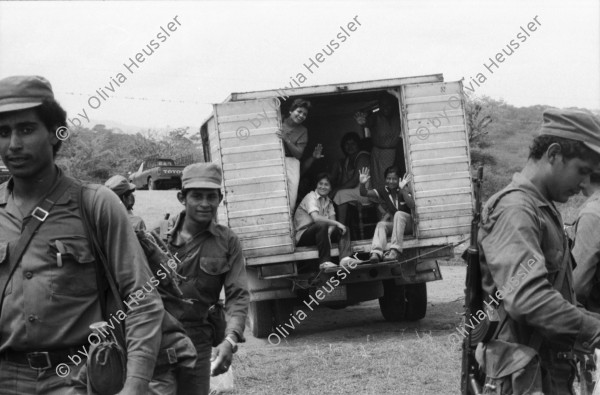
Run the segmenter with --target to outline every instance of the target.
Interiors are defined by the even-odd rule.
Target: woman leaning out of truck
[[[300,160],[306,147],[308,140],[308,136],[307,129],[302,124],[306,118],[311,107],[311,103],[303,99],[299,98],[294,100],[289,110],[289,115],[283,120],[281,129],[276,132],[277,136],[283,141],[285,152],[285,159],[286,171],[290,208],[295,208],[300,177]]]
[[[348,265],[357,260],[350,257],[351,249],[349,231],[343,224],[337,221],[332,201],[328,196],[331,191],[331,177],[326,173],[322,173],[317,176],[316,189],[305,196],[296,210],[294,217],[294,223],[296,231],[296,246],[317,246],[320,270],[338,266],[331,262],[331,241],[339,241],[340,266]]]

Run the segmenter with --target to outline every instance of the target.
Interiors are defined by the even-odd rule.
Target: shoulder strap
[[[2,305],[5,289],[16,268],[29,244],[39,228],[46,220],[55,204],[64,194],[73,183],[67,176],[63,176],[60,180],[51,190],[41,202],[32,212],[31,217],[25,226],[25,228],[15,245],[9,245],[9,266],[7,271],[0,276],[0,289],[2,292],[0,298],[0,310]]]
[[[187,241],[184,245],[176,250],[176,256],[179,260],[183,260],[189,253],[200,246],[208,237],[209,232],[205,230],[194,236],[191,240]]]
[[[116,304],[119,310],[126,311],[125,307],[117,287],[116,282],[108,264],[106,256],[102,250],[97,234],[97,229],[91,219],[93,215],[92,207],[87,205],[83,195],[84,188],[82,184],[79,193],[79,203],[81,216],[87,238],[90,243],[93,255],[95,258],[96,273],[97,285],[100,299],[100,303],[103,317],[108,320],[107,301],[106,296],[101,294],[105,287],[103,285],[103,275],[107,282]]]
[[[510,193],[518,191],[524,192],[526,195],[526,191],[522,189],[518,188],[511,188],[503,191],[499,193],[499,195],[494,199],[496,200],[492,202],[488,208],[488,212],[492,212],[496,207],[499,203],[503,197]]]

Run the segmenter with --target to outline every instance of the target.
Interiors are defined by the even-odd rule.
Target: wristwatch
[[[232,353],[236,353],[238,349],[238,345],[237,344],[231,335],[229,335],[224,339],[227,341],[231,344],[232,348]]]

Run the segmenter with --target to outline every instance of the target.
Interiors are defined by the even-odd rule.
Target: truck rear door
[[[227,224],[240,238],[246,257],[269,255],[292,252],[294,248],[292,236],[292,220],[289,208],[283,145],[275,133],[280,127],[281,121],[277,98],[229,102],[214,105],[214,112],[216,120],[218,141],[211,141],[212,161],[222,164]]]
[[[423,238],[469,234],[472,217],[472,194],[469,147],[461,82],[437,82],[401,86],[401,98],[403,118],[404,146],[408,169],[414,176],[414,187],[417,221],[417,237]]]

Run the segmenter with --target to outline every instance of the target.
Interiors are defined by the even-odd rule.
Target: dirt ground
[[[448,337],[459,323],[463,304],[465,266],[441,266],[443,281],[428,283],[428,315],[419,322],[389,323],[384,320],[377,301],[366,302],[340,310],[325,308],[307,312],[307,318],[280,344],[274,345],[265,339],[256,339],[246,330],[247,342],[242,345],[234,361],[236,394],[440,394],[459,394],[460,350],[453,338]],[[271,341],[276,344],[276,339],[272,336]]]
[[[459,394],[460,350],[450,337],[459,322],[463,304],[465,265],[442,265],[442,281],[428,283],[428,309],[426,317],[418,322],[389,323],[384,320],[377,301],[366,302],[340,310],[326,308],[306,309],[307,317],[278,345],[270,344],[268,340],[254,338],[247,328],[245,335],[247,340],[234,357],[233,367],[235,387],[234,394],[278,395],[289,394]],[[166,212],[177,213],[181,208],[174,190],[166,191],[136,191],[137,202],[133,212],[143,217],[150,228],[156,226]]]

